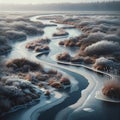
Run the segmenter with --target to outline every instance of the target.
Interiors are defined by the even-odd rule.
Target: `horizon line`
[[[0,3],[0,5],[46,5],[59,4],[82,4],[95,3],[105,3],[116,2],[120,2],[119,0],[115,0],[117,1],[93,1],[89,2],[91,1],[87,2],[67,2],[53,3]]]

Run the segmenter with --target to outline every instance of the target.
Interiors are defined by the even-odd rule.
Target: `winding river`
[[[58,42],[67,38],[73,37],[77,36],[81,34],[80,30],[76,29],[77,28],[70,29],[66,29],[66,30],[69,34],[68,36],[60,37],[52,37],[52,34],[57,31],[57,28],[65,26],[65,24],[55,24],[58,26],[49,26],[44,28],[44,35],[40,36],[31,37],[27,37],[27,40],[19,43],[15,43],[12,52],[6,57],[11,58],[17,58],[21,57],[28,58],[31,60],[39,62],[47,67],[51,67],[59,70],[64,72],[68,75],[72,76],[73,82],[74,86],[72,87],[73,91],[68,93],[64,92],[60,94],[58,91],[54,91],[58,94],[61,96],[57,96],[59,100],[48,100],[42,107],[41,104],[43,100],[44,102],[44,99],[35,105],[22,109],[10,114],[6,115],[5,119],[8,120],[84,120],[82,119],[87,120],[91,118],[93,119],[91,120],[114,120],[112,119],[117,120],[119,119],[119,112],[120,104],[106,102],[99,100],[95,98],[96,91],[100,90],[105,81],[110,77],[112,76],[103,72],[93,70],[93,69],[83,65],[71,64],[70,63],[58,64],[54,59],[54,55],[55,55],[62,52],[67,51],[71,54],[75,54],[73,53],[76,52],[76,49],[72,50],[70,50],[67,48],[62,47],[58,46]],[[42,55],[31,52],[24,48],[27,42],[35,40],[41,37],[47,37],[51,39],[50,45],[50,53],[47,55]],[[47,20],[42,20],[38,19],[41,15],[37,16],[35,16],[30,18],[31,21],[39,21],[45,24],[54,24]],[[115,116],[112,115],[114,114]]]

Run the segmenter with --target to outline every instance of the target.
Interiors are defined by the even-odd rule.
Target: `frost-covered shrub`
[[[10,61],[7,62],[6,65],[8,68],[12,68],[14,72],[24,72],[35,71],[39,70],[37,71],[43,71],[43,69],[41,65],[37,63],[31,61],[23,58],[19,59],[14,59]]]
[[[10,31],[6,31],[6,33],[5,33],[7,38],[12,41],[14,41],[17,40],[15,41],[22,40],[26,39],[26,34],[24,32],[20,32],[12,30]]]
[[[103,40],[102,41],[95,43],[87,47],[86,47],[84,51],[86,55],[92,56],[96,55],[100,56],[98,55],[108,55],[113,53],[116,52],[120,51],[120,45],[116,42],[109,41]]]

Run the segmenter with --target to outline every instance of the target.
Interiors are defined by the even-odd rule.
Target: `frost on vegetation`
[[[109,25],[117,25],[115,26],[120,25],[120,21],[119,18],[114,18],[116,19],[112,18],[114,19],[102,19],[97,22],[99,25],[101,23]]]
[[[96,60],[96,61],[93,66],[95,69],[109,72],[116,74],[120,74],[120,63],[118,63],[112,60],[102,57],[101,57],[97,59]]]
[[[3,16],[0,20],[0,54],[5,54],[5,53],[10,51],[11,49],[12,48],[10,43],[15,43],[13,42],[18,41],[25,40],[28,34],[30,36],[37,35],[41,35],[45,32],[41,29],[45,26],[42,23],[38,22],[33,22],[29,20],[28,16],[20,15],[3,15]],[[5,42],[4,43],[4,44],[1,43]],[[2,35],[2,39],[1,37]],[[4,40],[3,38],[4,36]]]
[[[109,34],[105,36],[104,39],[111,41],[118,42],[120,43],[120,36],[119,36],[115,34]]]
[[[110,41],[103,40],[101,41],[100,41],[89,46],[85,48],[84,52],[86,52],[84,53],[91,56],[92,55],[107,55],[112,54],[119,51],[120,53],[120,47],[119,43]]]
[[[37,52],[42,52],[50,49],[48,45],[49,44],[51,40],[47,38],[40,38],[42,39],[35,40],[32,42],[28,42],[25,47],[28,49],[33,50]]]
[[[36,63],[27,59],[23,58],[19,59],[16,59],[10,60],[6,62],[6,67],[12,69],[13,72],[20,72],[24,73],[32,71],[42,71],[43,72],[44,71],[42,67],[39,63]]]
[[[86,40],[90,41],[88,40],[97,40],[98,41],[104,38],[105,34],[101,32],[96,32],[94,33],[90,33],[86,39]]]
[[[111,60],[109,60],[103,57],[99,57],[101,58],[96,59],[96,63],[94,64],[99,65],[103,65],[101,64],[113,66],[114,62]]]
[[[120,69],[119,70],[120,56],[120,18],[119,16],[109,15],[111,16],[107,15],[103,16],[104,15],[95,15],[77,16],[77,22],[74,20],[72,15],[68,17],[72,19],[67,19],[65,22],[64,19],[62,23],[64,23],[64,22],[69,25],[74,25],[74,26],[82,31],[82,34],[79,36],[74,38],[60,41],[59,44],[60,46],[69,47],[69,49],[73,48],[78,49],[77,53],[75,53],[74,57],[70,57],[66,54],[58,54],[57,56],[57,60],[60,60],[70,62],[75,62],[79,64],[84,63],[89,63],[95,65],[97,68],[102,70],[113,69],[119,73]],[[100,65],[99,66],[98,63],[98,61],[100,61],[99,63]],[[87,56],[87,60],[85,59]]]
[[[7,31],[5,33],[8,40],[21,40],[26,39],[26,34],[23,32],[22,32],[11,30]]]
[[[29,102],[40,97],[40,93],[38,93],[35,87],[29,82],[22,79],[12,78],[10,78],[10,76],[8,77],[4,77],[0,79],[0,114],[2,114],[2,113],[10,111],[12,107],[16,107],[15,106],[24,104]]]
[[[11,47],[8,42],[7,38],[4,36],[0,36],[0,55],[4,53],[6,53],[11,50]]]
[[[112,80],[108,82],[107,82],[102,89],[102,91],[103,95],[107,96],[107,97],[112,99],[115,100],[120,100],[120,82],[118,81]]]
[[[90,21],[86,21],[88,20],[80,22],[80,24],[78,25],[83,26],[87,26],[94,25],[94,22]]]

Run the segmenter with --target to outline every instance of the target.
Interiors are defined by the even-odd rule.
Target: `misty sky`
[[[15,3],[20,4],[37,4],[50,3],[64,3],[69,2],[73,3],[84,2],[90,2],[101,1],[99,2],[104,1],[118,1],[116,0],[0,0],[0,5],[1,3],[8,4],[6,3],[13,4],[17,4]]]

